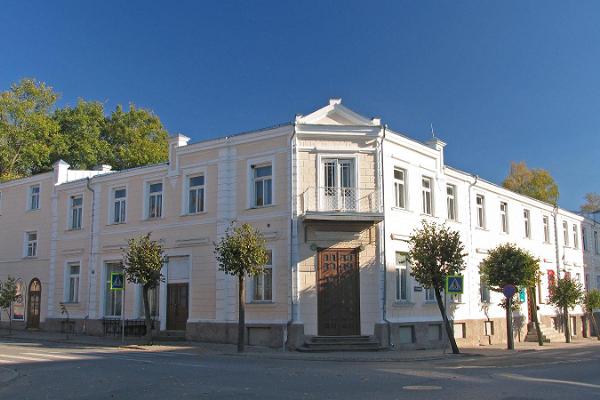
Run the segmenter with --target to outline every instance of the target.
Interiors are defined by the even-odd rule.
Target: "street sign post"
[[[512,299],[517,290],[515,286],[511,284],[506,284],[502,289],[503,294],[506,298],[506,307],[507,329],[507,347],[510,351],[514,349],[513,327],[512,318]]]
[[[451,294],[463,294],[464,290],[464,275],[451,275],[446,277],[445,288],[446,293]]]

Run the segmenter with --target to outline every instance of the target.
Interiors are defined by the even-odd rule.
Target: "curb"
[[[18,373],[17,371],[8,368],[2,367],[0,367],[0,383],[3,384],[9,383],[11,381],[17,378],[19,374]]]

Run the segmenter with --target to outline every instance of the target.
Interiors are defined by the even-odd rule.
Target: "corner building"
[[[191,144],[180,134],[169,139],[169,162],[117,172],[104,165],[92,171],[76,171],[60,160],[51,172],[0,184],[0,278],[17,277],[22,300],[13,307],[14,324],[23,328],[57,330],[65,329],[65,308],[77,332],[94,335],[114,334],[123,313],[128,325],[144,318],[140,287],[127,283],[125,293],[110,291],[110,273],[119,270],[127,239],[149,232],[164,245],[169,259],[163,269],[164,282],[151,295],[151,311],[157,331],[183,331],[188,339],[229,343],[237,341],[237,281],[217,269],[213,246],[233,220],[252,224],[264,234],[270,255],[265,274],[247,281],[247,307],[248,343],[296,348],[311,336],[367,335],[395,349],[434,348],[446,343],[440,315],[432,293],[413,280],[406,257],[409,235],[424,219],[447,224],[460,233],[468,253],[464,294],[447,299],[459,344],[489,344],[505,341],[504,312],[498,305],[502,295],[490,291],[480,282],[479,265],[490,249],[504,242],[517,243],[540,259],[542,274],[538,287],[539,316],[549,337],[560,327],[560,316],[547,302],[548,288],[558,277],[568,274],[590,287],[600,285],[596,225],[578,215],[510,191],[444,164],[444,143],[437,139],[423,144],[394,131],[376,119],[368,119],[343,106],[340,99],[331,99],[328,105],[288,124]],[[514,332],[516,340],[525,340],[531,314],[525,297]],[[582,335],[585,329],[581,308],[572,313],[573,334]]]

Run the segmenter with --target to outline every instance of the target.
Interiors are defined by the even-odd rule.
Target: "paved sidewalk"
[[[18,330],[9,335],[7,330],[0,330],[0,341],[11,340],[30,342],[48,342],[82,346],[91,346],[114,347],[130,350],[136,350],[154,352],[183,351],[200,355],[208,355],[250,358],[263,358],[316,361],[380,362],[408,362],[425,361],[466,357],[503,357],[528,352],[573,348],[584,346],[596,346],[600,349],[600,342],[596,338],[576,339],[571,344],[561,343],[546,343],[541,347],[534,343],[527,343],[521,342],[515,343],[515,351],[507,351],[504,344],[475,347],[461,347],[461,355],[453,355],[449,350],[445,351],[441,349],[402,351],[387,350],[375,352],[304,353],[258,346],[247,346],[244,354],[237,353],[236,346],[231,344],[221,344],[198,342],[158,342],[151,346],[146,345],[144,341],[136,338],[126,338],[125,344],[121,342],[120,338],[108,337],[99,337],[83,335],[69,335],[68,340],[65,334],[43,331],[26,331]],[[2,379],[2,374],[0,370],[0,383]]]

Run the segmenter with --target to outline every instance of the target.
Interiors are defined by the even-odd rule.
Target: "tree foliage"
[[[552,291],[550,291],[549,298],[550,303],[562,309],[568,309],[572,308],[581,302],[583,294],[581,283],[572,279],[568,277],[559,278],[556,283]]]
[[[595,213],[600,212],[600,194],[596,193],[588,193],[584,196],[586,201],[581,207],[581,211],[584,213]]]
[[[238,352],[244,351],[245,337],[245,293],[244,278],[248,276],[252,277],[260,274],[264,272],[264,268],[268,260],[268,254],[265,244],[265,240],[263,236],[259,231],[248,224],[237,225],[233,222],[228,228],[219,243],[215,244],[215,254],[220,270],[229,275],[238,277]]]
[[[482,262],[480,266],[480,273],[483,280],[492,290],[501,292],[503,287],[507,285],[513,285],[518,288],[523,287],[528,288],[536,285],[540,273],[539,266],[539,260],[534,257],[526,251],[509,242],[498,246],[489,251],[488,255]]]
[[[548,171],[543,169],[529,169],[524,161],[519,162],[512,162],[509,174],[501,184],[506,188],[518,193],[555,205],[557,205],[559,194],[558,186]]]
[[[441,292],[444,288],[446,276],[457,274],[465,268],[465,261],[466,253],[458,232],[453,231],[444,225],[423,221],[422,226],[411,234],[409,241],[410,250],[408,256],[411,267],[411,275],[422,285],[426,288],[433,288],[437,302],[453,352],[458,355],[459,350],[456,344],[453,331],[448,319],[445,306],[442,302]]]
[[[586,312],[591,313],[595,309],[600,309],[600,290],[596,289],[592,289],[584,294],[582,302],[584,306]]]
[[[164,278],[161,273],[161,269],[165,262],[165,258],[163,246],[158,242],[151,239],[151,233],[128,240],[128,246],[124,253],[123,266],[124,272],[128,281],[142,286],[142,295],[145,314],[146,336],[149,341],[151,340],[152,325],[150,311],[148,294],[149,290],[156,288]]]
[[[13,303],[17,301],[19,297],[17,291],[17,280],[9,275],[4,282],[0,282],[0,309],[6,310],[8,316],[9,322],[9,333],[12,328],[12,307]]]

